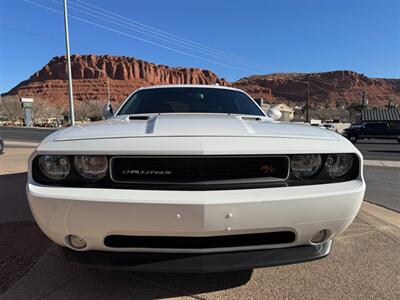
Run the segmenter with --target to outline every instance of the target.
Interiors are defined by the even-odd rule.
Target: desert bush
[[[81,102],[76,102],[75,113],[75,117],[77,121],[82,121],[99,120],[101,119],[101,115],[103,104],[103,102],[97,101],[79,101]]]
[[[13,126],[18,121],[22,121],[23,115],[23,111],[20,104],[18,96],[9,96],[5,97],[2,97],[2,100],[0,104],[0,115],[3,119],[9,121]]]

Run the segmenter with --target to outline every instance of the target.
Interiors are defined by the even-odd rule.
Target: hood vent
[[[143,120],[145,121],[149,119],[149,116],[129,116],[129,120]]]
[[[242,120],[247,121],[260,121],[263,120],[259,117],[241,117]]]

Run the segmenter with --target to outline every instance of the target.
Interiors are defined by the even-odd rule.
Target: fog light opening
[[[87,245],[86,241],[82,238],[76,235],[71,234],[66,237],[66,241],[69,246],[74,249],[82,249],[86,247]]]
[[[312,236],[311,241],[311,242],[316,244],[319,243],[320,243],[327,239],[328,235],[328,231],[325,229],[324,229],[317,232]]]

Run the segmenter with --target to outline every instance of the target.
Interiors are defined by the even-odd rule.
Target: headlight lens
[[[345,175],[350,171],[353,164],[353,156],[350,154],[344,153],[346,154],[332,154],[328,155],[325,165],[326,169],[328,173],[331,178],[337,178],[341,177]]]
[[[104,156],[81,155],[75,157],[75,167],[78,173],[83,177],[88,180],[92,181],[96,181],[101,179],[105,177],[108,167],[108,159]]]
[[[294,175],[295,176],[299,178],[305,178],[310,177],[316,174],[320,169],[322,164],[322,160],[321,155],[317,154],[305,154],[303,155],[293,155],[291,158],[291,169]]]
[[[67,156],[57,155],[44,155],[39,158],[39,166],[41,171],[43,175],[50,179],[59,181],[65,179],[69,175],[71,167],[70,161]]]

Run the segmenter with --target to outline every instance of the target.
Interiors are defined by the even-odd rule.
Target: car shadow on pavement
[[[17,173],[0,175],[0,223],[8,222],[25,221],[33,221],[33,217],[29,208],[29,206],[26,198],[25,187],[27,180],[27,172]]]
[[[119,275],[138,281],[153,285],[165,290],[167,293],[161,298],[167,298],[170,292],[183,295],[196,295],[205,293],[230,289],[244,285],[251,279],[253,270],[244,270],[242,271],[197,274],[193,273],[153,273],[131,272],[118,272]]]
[[[44,253],[50,244],[50,240],[45,237],[33,220],[25,194],[25,188],[27,173],[21,173],[0,175],[0,273],[0,294],[10,287],[32,267],[40,256]]]
[[[89,269],[79,266],[74,266],[64,262],[49,239],[42,233],[34,221],[28,203],[25,192],[27,172],[12,174],[0,175],[0,295],[4,292],[29,271],[41,257],[47,261],[49,256],[57,259],[57,273],[72,268],[79,274],[85,273],[86,275],[77,279],[84,287],[89,281],[97,285],[103,283],[103,278],[107,277],[107,281],[112,287],[116,285],[127,293],[132,292],[132,283],[136,283],[138,289],[141,290],[140,285],[147,286],[141,295],[141,298],[151,299],[158,298],[167,298],[185,295],[199,294],[233,288],[246,284],[251,278],[252,270],[223,273],[197,274],[162,273],[150,273]]]

